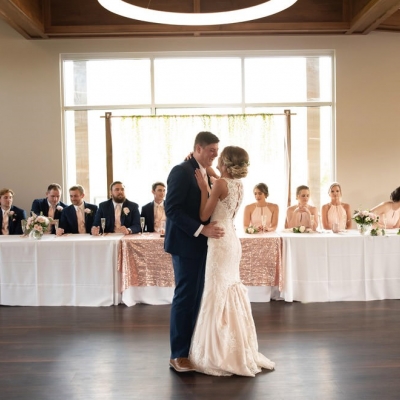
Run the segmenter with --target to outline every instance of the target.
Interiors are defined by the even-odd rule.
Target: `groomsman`
[[[164,201],[166,190],[165,184],[161,182],[157,182],[152,185],[152,191],[154,198],[154,200],[142,207],[141,213],[141,217],[145,217],[145,231],[150,232],[158,231],[161,227],[161,223],[166,220],[165,212],[164,207]]]
[[[48,186],[45,198],[39,199],[35,199],[32,204],[31,211],[38,215],[42,214],[45,216],[58,220],[60,219],[62,211],[67,205],[60,201],[62,190],[60,185],[56,183],[53,183]],[[55,233],[54,225],[52,225],[50,233]]]
[[[139,205],[126,199],[125,194],[125,187],[121,181],[115,181],[110,186],[110,199],[99,204],[91,232],[94,235],[100,235],[101,218],[105,218],[106,222],[104,233],[113,233],[111,232],[127,234],[137,233],[141,231]]]
[[[72,204],[64,209],[61,215],[59,226],[56,234],[59,236],[65,233],[80,234],[91,233],[91,229],[93,225],[94,218],[98,208],[96,205],[84,202],[85,190],[81,185],[76,185],[69,188],[70,199]]]
[[[13,205],[13,201],[14,193],[11,189],[5,188],[0,190],[0,205],[1,209],[0,216],[0,235],[18,235],[22,234],[21,220],[26,219],[26,214],[25,210],[19,208]]]

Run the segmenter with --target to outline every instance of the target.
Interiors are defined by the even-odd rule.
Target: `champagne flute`
[[[143,233],[143,232],[145,224],[145,217],[140,217],[140,224],[142,231],[142,235]]]
[[[21,226],[23,235],[26,235],[26,232],[27,220],[23,219],[21,221]]]
[[[165,223],[166,225],[165,221],[161,221],[160,236],[160,237],[164,237],[165,235]]]
[[[382,216],[384,228],[385,232],[386,231],[386,227],[387,221],[385,212]]]
[[[315,219],[315,217],[312,213],[310,216],[310,222],[312,231],[313,230],[315,230],[317,229],[314,229]]]
[[[262,229],[264,233],[266,229],[266,226],[267,216],[265,215],[261,215],[261,219]]]
[[[101,218],[101,222],[102,234],[103,234],[105,233],[106,219],[107,218]]]
[[[55,234],[57,234],[57,230],[59,227],[59,220],[57,219],[55,219],[53,220],[55,229]]]

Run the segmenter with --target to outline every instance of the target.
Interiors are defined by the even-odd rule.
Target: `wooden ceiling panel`
[[[148,23],[115,15],[102,7],[97,0],[0,0],[0,16],[25,37],[30,38],[52,39],[62,37],[83,37],[176,36],[268,35],[289,34],[367,34],[374,30],[387,30],[400,32],[400,0],[299,0],[291,7],[278,14],[252,21],[227,25],[190,27]],[[264,0],[124,0],[129,3],[162,11],[181,12],[218,12],[234,10],[260,4]]]

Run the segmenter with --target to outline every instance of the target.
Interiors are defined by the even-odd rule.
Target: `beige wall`
[[[27,41],[0,20],[0,138],[1,142],[0,175],[0,187],[12,187],[16,193],[15,204],[29,210],[33,198],[42,197],[48,184],[53,181],[63,183],[62,138],[62,127],[60,107],[60,68],[59,57],[61,53],[143,52],[160,51],[272,50],[334,49],[336,53],[337,80],[336,93],[337,99],[336,120],[337,180],[341,182],[345,201],[350,203],[353,209],[361,205],[367,209],[379,202],[387,199],[391,191],[400,184],[398,163],[400,139],[400,34],[375,33],[364,36],[305,36],[210,38],[187,38],[87,39],[40,41]]]

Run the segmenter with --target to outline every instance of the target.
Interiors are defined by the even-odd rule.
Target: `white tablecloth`
[[[105,236],[94,237],[90,235],[67,235],[60,237],[53,235],[44,235],[41,240],[37,240],[15,236],[0,236],[0,304],[7,305],[32,306],[106,306],[118,304],[117,258],[119,241],[123,235],[119,234],[109,234]]]
[[[283,262],[285,273],[284,289],[282,295],[286,301],[317,302],[340,301],[361,301],[400,298],[400,236],[392,235],[381,237],[361,236],[355,229],[341,234],[325,233],[297,234],[283,233]]]

